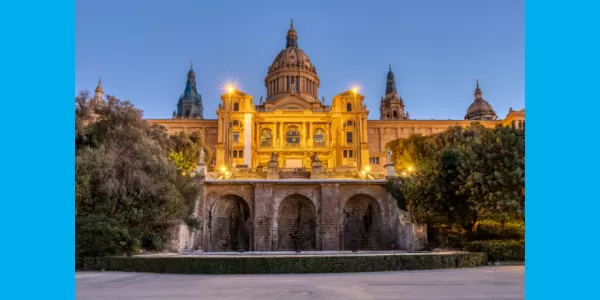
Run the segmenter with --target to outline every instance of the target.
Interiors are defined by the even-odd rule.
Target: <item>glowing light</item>
[[[226,87],[228,93],[232,93],[234,91],[234,87],[232,85],[228,85],[227,88]]]
[[[413,172],[414,170],[413,166],[409,166],[408,169],[409,172]]]
[[[226,172],[227,168],[226,170],[226,167],[223,166],[221,169],[221,172]]]
[[[355,94],[359,94],[358,93],[360,89],[357,85],[354,85],[351,90],[353,90],[351,91]]]
[[[365,171],[369,172],[370,170],[370,166],[366,166],[365,169]]]
[[[227,176],[231,173],[228,171],[224,173],[226,174],[225,175]]]
[[[364,176],[366,173],[367,172],[363,171],[360,173]]]
[[[406,172],[402,172],[402,175],[405,176],[408,174]]]

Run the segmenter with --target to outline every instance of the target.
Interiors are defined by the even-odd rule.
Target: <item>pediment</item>
[[[312,105],[311,103],[310,103],[306,100],[298,96],[294,95],[290,95],[280,99],[274,103],[273,104],[273,109],[290,110],[296,110],[311,109]]]

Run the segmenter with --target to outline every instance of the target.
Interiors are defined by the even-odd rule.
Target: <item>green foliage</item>
[[[486,255],[482,253],[461,253],[459,254],[440,254],[436,255],[426,254],[400,255],[354,256],[329,256],[279,257],[143,257],[102,257],[87,260],[86,267],[93,270],[124,271],[177,274],[274,274],[297,273],[327,273],[360,272],[394,271],[403,270],[418,270],[474,267],[484,265],[487,261]]]
[[[159,224],[166,224],[174,220],[181,220],[191,211],[199,189],[189,176],[183,176],[176,166],[169,158],[169,154],[175,149],[184,153],[190,152],[169,136],[163,127],[148,124],[142,118],[142,112],[129,103],[108,95],[106,102],[97,102],[89,99],[87,93],[82,93],[76,99],[76,134],[75,138],[76,150],[76,217],[84,223],[90,218],[105,218],[112,228],[122,229],[135,241],[145,240],[144,245],[159,245],[163,242],[158,238],[153,243],[147,240],[162,236]],[[77,239],[77,247],[84,249],[97,244],[93,237]],[[103,255],[109,251],[105,249],[95,255]],[[108,243],[106,247],[114,247],[115,243]],[[121,248],[116,248],[113,252],[121,253]]]
[[[189,216],[191,217],[186,218],[185,221],[186,225],[192,230],[194,231],[200,229],[201,225],[201,221],[199,218],[193,217]]]
[[[405,170],[410,166],[414,166],[414,172],[407,172],[408,176],[395,181],[388,181],[388,190],[396,199],[400,208],[410,211],[417,221],[424,222],[433,217],[443,217],[446,221],[445,225],[462,226],[468,233],[476,230],[481,219],[496,219],[502,221],[522,218],[524,214],[524,135],[523,131],[502,127],[488,129],[477,123],[473,123],[467,127],[454,126],[436,135],[429,136],[413,135],[405,139],[400,139],[389,144],[394,153],[395,161],[400,170]]]
[[[210,152],[210,148],[205,145],[203,137],[199,132],[193,132],[192,134],[188,134],[185,132],[181,132],[171,136],[170,139],[172,144],[169,155],[169,159],[174,162],[178,170],[183,174],[188,175],[195,169],[199,162],[200,153],[201,149],[204,149],[204,163],[208,164],[212,156]]]
[[[491,220],[482,220],[479,224],[476,230],[472,234],[469,238],[471,240],[523,240],[525,235],[524,228],[524,223],[521,221],[507,221],[504,225],[500,222],[495,221]]]
[[[132,255],[138,253],[140,249],[140,241],[130,235],[129,231],[125,227],[121,226],[117,220],[101,215],[92,214],[76,218],[76,257],[79,261],[83,257],[109,256],[112,255]],[[77,261],[77,265],[82,262]]]
[[[517,241],[515,240],[488,240],[486,241],[476,241],[470,242],[465,245],[464,250],[474,252],[483,252],[487,253],[490,261],[524,261],[525,257],[525,245],[524,240]]]

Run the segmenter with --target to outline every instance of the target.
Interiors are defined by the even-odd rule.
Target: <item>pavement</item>
[[[246,275],[178,275],[113,272],[76,272],[76,299],[83,300],[118,299],[124,300],[153,299],[185,300],[190,299],[304,299],[310,300],[321,299],[348,299],[352,300],[375,299],[413,300],[434,299],[446,300],[455,299],[467,300],[472,299],[483,300],[487,299],[502,300],[524,299],[524,266],[493,266],[474,268],[418,271],[327,274]]]

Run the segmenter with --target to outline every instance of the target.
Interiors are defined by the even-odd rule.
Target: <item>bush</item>
[[[117,221],[103,215],[90,215],[77,218],[76,223],[76,265],[81,265],[83,257],[91,257],[117,255],[132,255],[138,253],[140,248],[140,244],[139,240],[132,238],[128,230],[120,225]]]
[[[479,223],[477,228],[469,239],[472,241],[485,240],[520,240],[524,239],[524,222],[514,221],[506,222],[503,229],[500,222],[495,221],[491,220],[484,220]]]
[[[470,242],[465,245],[464,250],[472,252],[486,252],[490,261],[524,261],[525,257],[525,245],[524,240],[519,241],[513,240],[489,240],[487,241],[476,241]]]
[[[256,257],[252,256],[222,257],[179,256],[163,257],[101,257],[85,260],[85,266],[92,270],[125,271],[176,274],[273,274],[296,273],[327,273],[360,272],[437,269],[474,267],[484,265],[487,261],[486,253],[460,253],[456,254],[429,254],[395,255],[336,256]]]

